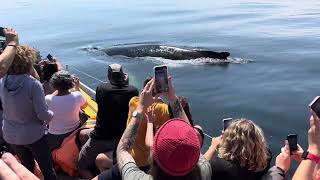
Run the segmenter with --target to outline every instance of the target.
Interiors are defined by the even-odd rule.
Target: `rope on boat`
[[[90,75],[90,74],[83,72],[80,70],[74,67],[71,67],[72,69],[84,75],[93,79],[102,83],[103,83],[105,82],[95,77]],[[69,66],[67,64],[66,69],[67,71],[69,67]]]
[[[91,75],[81,71],[81,70],[78,69],[74,67],[70,67],[74,70],[90,78],[100,82],[103,83],[105,82]],[[93,89],[81,82],[80,81],[80,85],[85,89],[94,94],[96,94],[96,93]],[[204,135],[209,138],[211,139],[214,138],[210,135],[204,132]],[[66,70],[69,70],[69,65],[66,65]]]

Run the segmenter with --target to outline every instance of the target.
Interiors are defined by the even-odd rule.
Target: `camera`
[[[6,41],[4,40],[0,40],[0,49],[3,50],[5,49],[6,45]]]
[[[4,50],[6,46],[6,43],[4,31],[5,28],[1,27],[0,28],[0,46],[1,50]]]
[[[0,144],[0,159],[4,153],[9,152],[9,149],[6,145],[2,144],[1,146]]]
[[[0,27],[0,35],[1,37],[5,37],[4,30],[6,28]]]

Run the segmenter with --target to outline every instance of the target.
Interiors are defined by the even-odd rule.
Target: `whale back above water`
[[[166,59],[177,60],[185,60],[201,58],[210,58],[221,59],[226,60],[227,58],[230,54],[229,52],[218,52],[206,50],[185,49],[185,48],[174,47],[159,45],[138,45],[134,46],[117,46],[108,48],[96,49],[102,51],[108,55],[111,56],[117,56],[117,55],[135,58],[136,57],[161,57]]]

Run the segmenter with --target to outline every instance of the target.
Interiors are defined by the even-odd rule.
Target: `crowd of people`
[[[129,83],[129,75],[124,72],[122,66],[118,64],[110,64],[107,68],[107,74],[109,82],[100,84],[97,88],[95,100],[98,106],[95,125],[93,128],[84,128],[87,119],[83,110],[88,104],[80,89],[79,78],[64,70],[56,58],[52,60],[42,59],[37,50],[26,45],[19,45],[18,33],[14,29],[4,28],[5,42],[0,52],[0,87],[1,111],[0,150],[2,154],[0,162],[0,179],[34,179],[43,178],[47,180],[59,179],[56,172],[62,170],[55,167],[62,161],[56,161],[52,154],[63,146],[66,139],[75,134],[76,138],[74,145],[80,150],[75,156],[74,164],[78,178],[99,180],[112,179],[137,180],[143,179],[154,180],[186,179],[207,180],[213,179],[279,180],[286,179],[292,160],[299,161],[299,166],[295,171],[292,179],[298,180],[311,179],[320,179],[320,119],[311,109],[310,128],[308,132],[308,149],[304,150],[299,144],[297,151],[290,151],[288,141],[284,139],[284,144],[272,165],[272,155],[262,129],[253,121],[246,119],[236,119],[225,129],[219,137],[213,138],[209,148],[203,155],[201,151],[204,135],[202,128],[193,121],[190,106],[186,97],[178,96],[173,85],[172,77],[168,77],[168,92],[155,94],[155,79],[151,77],[145,80],[143,90],[139,93],[138,89]],[[34,175],[38,166],[43,177]]]

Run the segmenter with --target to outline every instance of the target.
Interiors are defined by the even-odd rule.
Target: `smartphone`
[[[311,109],[315,112],[318,117],[320,117],[320,96],[318,96],[315,98],[314,99],[309,105]]]
[[[7,146],[3,145],[1,145],[0,148],[0,159],[4,153],[9,152],[9,150]]]
[[[5,41],[1,41],[0,39],[0,47],[3,51],[4,50],[6,46],[6,42]]]
[[[155,93],[157,94],[165,92],[168,92],[169,89],[168,84],[168,67],[164,65],[160,66],[155,66],[154,68],[155,86]]]
[[[287,139],[289,143],[290,154],[292,154],[292,152],[298,150],[297,141],[297,134],[289,134],[288,136],[287,134]]]
[[[6,28],[0,27],[0,35],[1,37],[5,37],[4,30]]]
[[[47,58],[49,61],[53,61],[53,57],[50,53],[49,55],[48,53]]]
[[[233,119],[231,118],[224,118],[223,120],[222,118],[223,124],[223,130],[224,132],[233,121]]]

